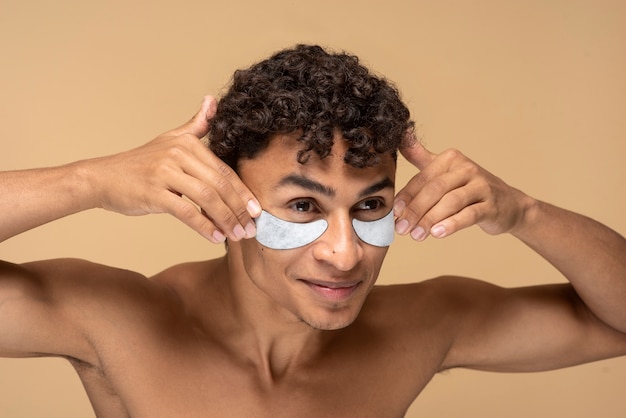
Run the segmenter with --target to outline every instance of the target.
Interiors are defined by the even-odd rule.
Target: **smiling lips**
[[[362,281],[352,282],[345,282],[341,283],[318,281],[314,281],[302,280],[306,285],[318,295],[324,298],[335,302],[344,301],[350,298],[355,292],[357,288],[361,285]]]

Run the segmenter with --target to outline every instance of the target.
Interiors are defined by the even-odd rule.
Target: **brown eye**
[[[378,199],[368,199],[359,203],[359,204],[356,209],[363,210],[375,210],[379,209],[382,205],[382,202]]]
[[[384,200],[380,198],[368,198],[358,203],[353,209],[353,214],[354,218],[363,221],[367,222],[375,220],[381,218],[386,207]]]
[[[311,210],[312,206],[311,202],[307,201],[298,201],[293,204],[293,208],[298,212],[307,212]]]

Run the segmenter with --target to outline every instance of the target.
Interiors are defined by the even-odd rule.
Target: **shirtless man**
[[[506,184],[453,149],[435,156],[412,138],[412,122],[395,89],[363,68],[354,57],[303,46],[280,53],[250,69],[236,72],[233,84],[218,106],[210,97],[190,122],[126,153],[51,168],[1,173],[0,236],[2,240],[61,217],[98,207],[129,215],[169,212],[214,243],[228,242],[225,257],[174,266],[150,278],[134,272],[74,259],[40,261],[18,265],[0,262],[0,355],[5,357],[60,356],[68,359],[77,371],[98,416],[107,417],[330,417],[401,417],[436,372],[457,367],[506,372],[548,370],[626,354],[626,242],[623,237],[595,221],[537,200]],[[392,236],[394,231],[420,242],[428,236],[443,237],[476,223],[489,234],[511,233],[559,269],[571,283],[510,289],[467,278],[445,277],[408,285],[374,286]],[[420,171],[395,193],[396,150]],[[210,150],[199,139],[209,132]]]

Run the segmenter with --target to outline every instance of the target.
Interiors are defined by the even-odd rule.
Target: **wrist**
[[[75,212],[102,207],[101,200],[98,196],[101,196],[101,186],[98,180],[100,176],[95,173],[94,166],[95,160],[82,160],[63,166],[69,171],[66,173],[68,181],[67,184],[67,191],[72,200],[76,204]]]
[[[524,194],[520,206],[520,215],[518,221],[511,230],[510,233],[518,238],[523,239],[523,237],[531,233],[532,229],[540,223],[539,221],[544,203],[536,199]]]

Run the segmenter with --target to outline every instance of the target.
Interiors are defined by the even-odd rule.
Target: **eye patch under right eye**
[[[283,220],[276,217],[263,210],[261,214],[256,220],[256,226],[257,230],[256,237],[257,241],[268,248],[281,250],[294,249],[304,246],[318,239],[326,230],[328,226],[328,221],[321,219],[306,223],[296,223]]]

